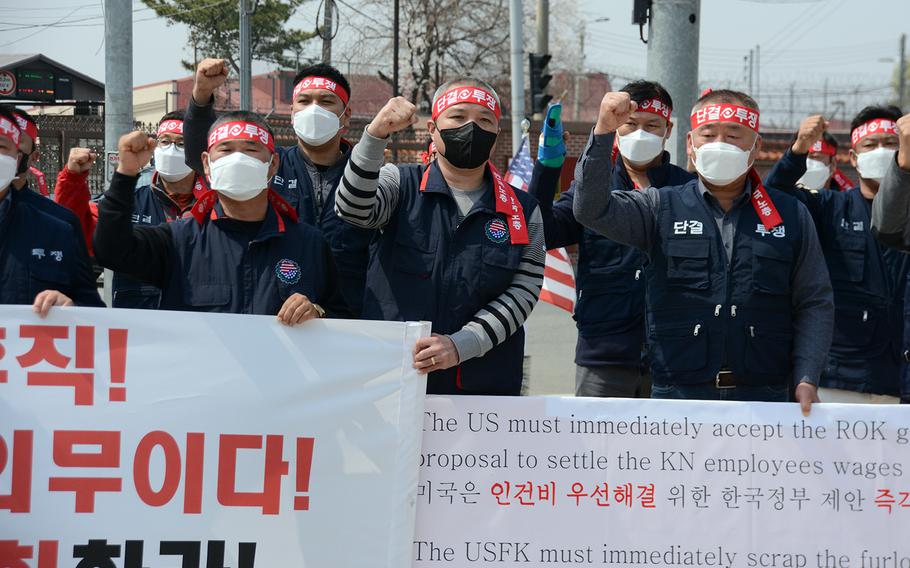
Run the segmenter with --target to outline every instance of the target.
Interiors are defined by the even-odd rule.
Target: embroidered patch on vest
[[[301,270],[299,264],[293,260],[283,259],[276,264],[276,275],[280,281],[288,285],[295,284],[301,279]]]
[[[499,244],[506,242],[509,238],[509,230],[505,222],[498,217],[487,222],[485,226],[485,233],[488,239],[493,242]]]

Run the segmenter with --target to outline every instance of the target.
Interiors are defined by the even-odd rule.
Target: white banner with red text
[[[314,321],[289,329],[273,317],[155,311],[55,308],[41,321],[29,307],[4,306],[0,308],[0,566],[14,568],[165,568],[402,567],[410,564],[425,380],[412,370],[412,351],[416,340],[429,334],[429,324],[385,322]]]
[[[588,566],[626,568],[708,566],[713,567],[910,568],[910,410],[905,406],[817,404],[805,419],[796,404],[565,398],[428,397],[424,419],[424,433],[413,558],[415,568],[450,566]]]

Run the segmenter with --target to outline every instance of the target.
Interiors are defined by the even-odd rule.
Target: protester
[[[31,304],[43,318],[53,306],[103,306],[96,287],[87,256],[80,244],[81,237],[73,227],[62,219],[47,212],[26,196],[23,190],[13,190],[12,183],[22,168],[22,163],[27,161],[28,147],[22,148],[23,138],[15,116],[8,108],[0,108],[0,304]]]
[[[868,183],[875,184],[876,167],[884,167],[884,172],[878,185],[878,191],[873,201],[871,223],[873,233],[882,244],[903,251],[910,251],[910,114],[897,118],[895,128],[898,138],[896,151],[886,160],[891,150],[895,150],[894,138],[889,134],[886,139],[879,135],[875,151],[877,156],[871,164],[867,157],[863,166],[864,175],[870,175]],[[903,313],[904,325],[903,331],[904,343],[903,357],[905,362],[910,361],[910,351],[907,346],[910,338],[910,306],[907,305],[905,292]],[[901,385],[901,402],[910,404],[910,372],[905,364]],[[871,146],[874,138],[865,144],[867,148]]]
[[[350,102],[351,90],[347,79],[331,65],[317,64],[300,69],[294,81],[293,100],[293,124],[297,139],[297,145],[276,148],[281,162],[271,184],[272,189],[294,208],[300,220],[317,228],[329,243],[338,269],[341,291],[354,316],[361,311],[372,232],[345,223],[335,215],[336,191],[351,152],[351,144],[342,138],[349,125],[351,113]],[[202,172],[201,152],[206,148],[206,136],[215,119],[214,94],[226,82],[228,64],[222,59],[205,59],[198,65],[192,97],[186,115],[185,129],[187,163],[198,172]]]
[[[574,316],[578,330],[576,353],[576,396],[650,397],[650,378],[643,350],[645,339],[645,281],[642,275],[647,258],[644,252],[611,240],[597,232],[582,226],[572,213],[575,196],[574,184],[553,204],[554,184],[534,184],[544,223],[547,249],[578,245],[576,276],[578,295]],[[671,96],[660,84],[647,81],[633,81],[622,89],[638,107],[617,130],[617,142],[611,156],[614,166],[609,180],[613,189],[626,190],[681,185],[694,178],[692,174],[670,163],[670,157],[663,147],[674,126],[670,120],[673,104]],[[538,159],[538,167],[543,168],[543,161]]]
[[[207,151],[202,156],[204,170],[214,190],[203,193],[193,207],[191,217],[157,225],[133,224],[137,174],[155,149],[155,142],[141,132],[134,132],[119,139],[119,163],[110,187],[98,205],[99,214],[94,246],[97,260],[104,266],[161,288],[161,309],[256,314],[277,314],[280,321],[291,326],[325,314],[342,316],[346,313],[337,292],[338,282],[328,246],[316,228],[298,222],[294,209],[267,187],[279,164],[271,129],[260,117],[244,111],[223,114],[212,127]]]
[[[831,286],[812,221],[804,205],[783,193],[765,189],[752,165],[760,149],[758,104],[747,94],[717,89],[701,96],[692,110],[687,148],[699,177],[683,185],[631,191],[614,190],[610,183],[613,166],[611,155],[615,132],[637,108],[628,93],[606,93],[601,103],[597,122],[576,174],[574,212],[579,222],[613,240],[640,249],[650,257],[645,270],[647,288],[649,353],[655,398],[787,401],[790,380],[805,414],[817,397],[817,386],[833,331],[833,303]]]
[[[351,154],[335,204],[339,216],[357,226],[381,230],[367,276],[364,317],[372,319],[433,321],[434,336],[418,340],[413,364],[421,373],[430,373],[427,392],[451,394],[520,394],[524,340],[522,324],[535,306],[542,284],[544,265],[544,233],[536,200],[527,193],[512,190],[489,160],[500,130],[501,104],[495,91],[483,81],[459,77],[440,86],[433,96],[432,116],[427,125],[438,154],[428,166],[417,164],[381,167],[389,135],[410,127],[417,119],[415,106],[399,96],[390,100],[371,122]]]
[[[895,129],[900,113],[895,107],[866,107],[853,119],[851,159],[860,166],[860,186],[845,192],[819,191],[827,182],[820,173],[816,179],[809,166],[818,153],[828,154],[832,161],[834,153],[823,137],[827,124],[822,116],[810,116],[802,122],[796,141],[775,166],[766,180],[766,185],[790,193],[806,205],[814,221],[833,285],[835,304],[835,330],[826,368],[820,379],[819,397],[824,402],[898,403],[904,346],[902,316],[910,257],[876,242],[870,227],[872,201],[878,191],[883,168],[870,166],[867,157],[876,155],[880,147],[885,148],[886,166],[899,142]],[[808,175],[811,191],[799,190],[792,180],[805,183]],[[834,174],[833,162],[823,171],[827,175]]]
[[[163,116],[159,122],[156,137],[157,143],[154,153],[155,170],[149,185],[136,186],[134,199],[135,203],[131,222],[142,225],[156,225],[177,220],[187,215],[205,190],[204,181],[185,164],[183,130],[183,112],[175,111]],[[86,148],[72,148],[65,168],[59,173],[55,189],[55,200],[70,209],[77,215],[88,238],[93,234],[97,223],[97,204],[92,202],[88,182],[88,175],[95,160],[95,154]],[[156,309],[160,306],[161,294],[159,289],[123,274],[114,272],[112,286],[112,306],[139,309]]]

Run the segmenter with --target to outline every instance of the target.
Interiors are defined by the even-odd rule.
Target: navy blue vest
[[[655,384],[693,384],[711,381],[722,368],[731,369],[744,385],[787,385],[792,373],[791,272],[799,254],[801,237],[796,199],[775,190],[767,190],[784,222],[775,231],[766,231],[749,200],[742,203],[736,228],[732,257],[728,264],[720,233],[715,220],[698,188],[697,179],[683,186],[661,188],[656,238],[647,268],[648,331],[652,377]]]
[[[278,148],[281,157],[279,170],[272,181],[272,188],[296,210],[300,221],[319,228],[331,248],[338,271],[342,295],[355,317],[361,313],[370,245],[376,231],[363,229],[346,223],[335,214],[335,198],[337,188],[350,155],[350,145],[343,141],[344,157],[323,172],[314,170],[318,180],[332,187],[324,200],[318,187],[314,187],[309,171],[313,166],[308,164],[298,146],[291,146]]]
[[[158,309],[161,301],[161,290],[154,286],[118,272],[114,272],[112,284],[112,306],[119,308],[148,309]],[[170,221],[158,196],[150,185],[136,187],[134,194],[133,223],[137,225],[157,225]]]
[[[577,277],[578,298],[574,315],[579,333],[576,349],[576,364],[584,366],[612,365],[635,366],[640,364],[645,335],[645,281],[643,270],[648,257],[637,249],[617,243],[588,228],[583,228],[578,250]],[[662,163],[646,172],[653,187],[682,185],[694,177],[691,173],[669,163],[669,155],[664,153]],[[615,190],[634,190],[634,185],[621,159],[616,158],[610,186]]]
[[[174,263],[162,293],[161,308],[175,310],[275,315],[288,297],[295,293],[302,293],[316,303],[325,302],[336,282],[327,245],[318,230],[307,224],[285,221],[282,231],[275,211],[270,207],[256,238],[251,243],[246,233],[230,229],[237,223],[229,218],[207,219],[201,225],[192,217],[170,223]],[[216,211],[221,214],[220,205],[216,205]]]
[[[486,180],[486,195],[459,224],[457,206],[439,168],[433,163],[424,192],[419,191],[425,165],[400,165],[400,199],[396,213],[383,230],[368,270],[363,312],[365,318],[398,321],[432,321],[434,333],[449,334],[457,331],[474,318],[475,314],[509,287],[520,262],[523,246],[512,246],[508,239],[500,243],[487,236],[487,224],[495,219],[506,219],[495,211],[490,178]],[[434,382],[449,382],[456,374],[459,387],[477,394],[520,394],[525,331],[520,330],[482,356],[465,362],[458,367],[432,373],[428,379],[427,393],[434,393]],[[515,191],[528,220],[538,204],[531,195]]]
[[[904,297],[910,260],[907,254],[880,245],[870,231],[871,205],[857,188],[842,194],[832,193],[820,197],[828,202],[822,219],[817,219],[819,235],[831,277],[835,301],[835,332],[826,370],[822,376],[820,386],[898,396],[901,370]]]

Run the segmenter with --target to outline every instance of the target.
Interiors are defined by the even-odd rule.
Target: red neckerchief
[[[192,210],[192,214],[195,219],[200,225],[205,221],[206,217],[213,219],[217,219],[218,217],[214,207],[218,200],[218,191],[209,189],[205,191],[198,199]],[[285,225],[283,217],[288,217],[292,222],[297,223],[298,219],[297,213],[287,202],[271,189],[268,189],[268,196],[269,202],[277,217],[278,228],[279,232],[285,232]]]
[[[832,178],[840,191],[842,192],[851,189],[853,185],[844,173],[840,169],[836,168],[832,176]]]
[[[771,199],[766,192],[761,179],[756,170],[753,168],[749,170],[748,178],[752,185],[751,202],[765,229],[769,231],[783,223],[782,219]]]
[[[618,138],[614,138],[614,145],[612,151],[611,158],[612,162],[615,166],[617,158],[619,157]],[[640,191],[642,188],[638,184],[627,171],[628,176],[633,185],[633,189]]]
[[[35,177],[40,194],[45,197],[48,197],[49,195],[47,187],[47,183],[45,174],[34,166],[29,166],[28,171]]]
[[[487,165],[493,181],[495,208],[497,213],[505,215],[509,220],[509,232],[511,245],[529,245],[529,237],[522,206],[516,196],[512,187],[504,181],[501,175],[492,163],[488,160]],[[430,169],[436,165],[432,163],[425,169],[420,186],[420,192],[424,191],[428,180]]]

